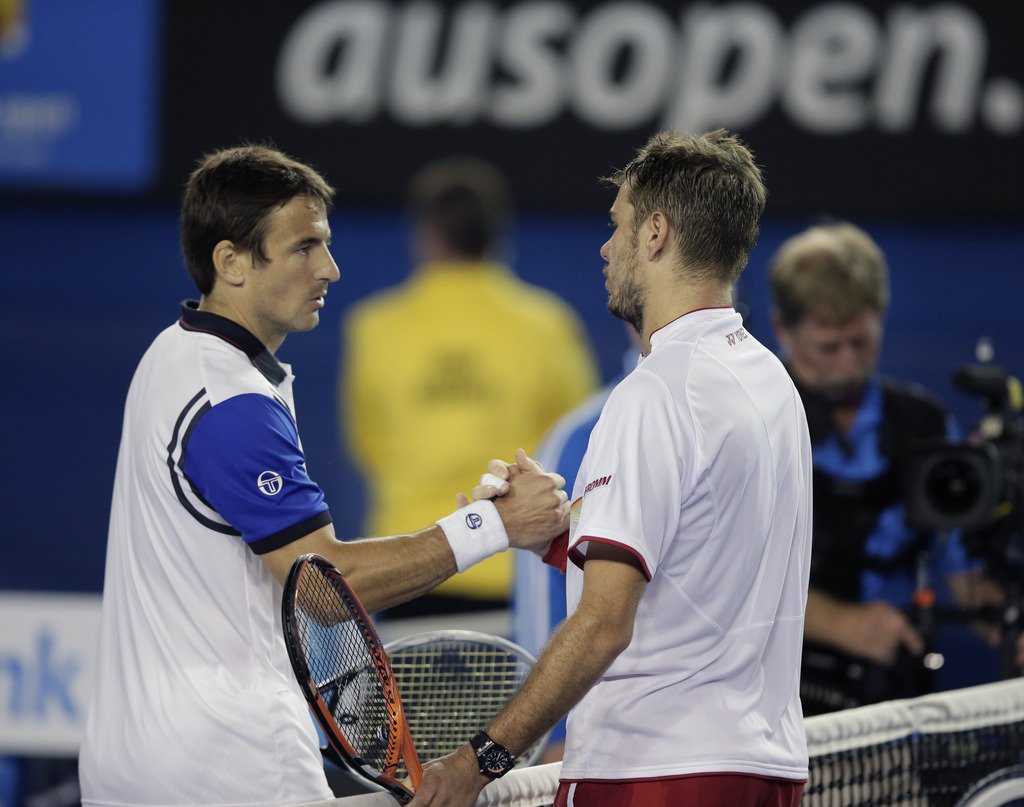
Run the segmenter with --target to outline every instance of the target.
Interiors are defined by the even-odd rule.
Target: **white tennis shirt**
[[[636,553],[649,580],[639,605],[632,642],[570,714],[561,779],[570,781],[651,778],[706,772],[732,772],[795,779],[807,777],[807,753],[799,695],[799,672],[811,544],[811,452],[803,406],[787,372],[776,357],[743,329],[741,316],[730,308],[695,310],[651,335],[652,351],[613,391],[593,432],[574,487],[567,585],[569,612],[579,603],[583,583],[582,558],[590,541],[613,543]]]
[[[308,477],[293,415],[292,373],[240,326],[185,304],[180,322],[161,332],[141,361],[128,393],[110,518],[98,667],[79,767],[83,805],[110,807],[117,805],[284,805],[331,799],[312,721],[287,658],[281,630],[281,588],[258,556],[331,522],[321,491]]]

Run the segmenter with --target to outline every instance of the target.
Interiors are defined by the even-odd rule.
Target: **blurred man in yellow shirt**
[[[477,482],[480,456],[511,456],[518,447],[533,450],[551,423],[598,388],[599,374],[586,331],[574,310],[554,293],[521,281],[499,256],[512,205],[504,178],[490,165],[471,158],[450,158],[427,166],[414,177],[408,194],[413,224],[413,273],[402,285],[379,292],[355,304],[345,316],[338,410],[341,428],[356,463],[365,475],[369,497],[365,534],[396,534],[426,522],[451,505],[452,490],[470,491]],[[511,589],[512,559],[506,552],[452,578],[414,606],[417,613],[470,610],[507,605]]]

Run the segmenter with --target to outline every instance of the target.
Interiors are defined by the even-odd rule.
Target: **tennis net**
[[[862,707],[805,719],[811,768],[801,807],[878,807],[883,804],[904,807],[999,807],[1024,803],[1024,773],[1012,772],[1009,790],[1004,783],[1002,797],[992,789],[987,796],[969,797],[991,775],[1024,763],[1024,679],[1015,679],[966,689]],[[553,803],[560,767],[558,763],[516,770],[484,789],[477,807],[548,807]],[[340,799],[326,803],[335,807],[394,807],[396,801],[386,794],[376,793]]]

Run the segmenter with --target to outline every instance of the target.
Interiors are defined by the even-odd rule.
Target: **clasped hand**
[[[488,472],[481,477],[480,483],[471,492],[471,499],[460,492],[455,497],[460,508],[469,504],[471,500],[493,499],[505,526],[511,546],[543,553],[552,540],[567,529],[569,513],[568,494],[564,491],[565,479],[557,473],[546,473],[540,463],[529,457],[521,447],[516,453],[515,464],[496,459],[488,463]]]

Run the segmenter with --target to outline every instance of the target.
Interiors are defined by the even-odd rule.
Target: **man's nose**
[[[860,353],[856,347],[847,345],[840,348],[837,357],[837,370],[845,376],[858,374],[861,370],[862,360]]]
[[[322,272],[322,277],[330,282],[337,281],[340,277],[340,271],[336,263],[330,250],[325,248],[326,258]]]

